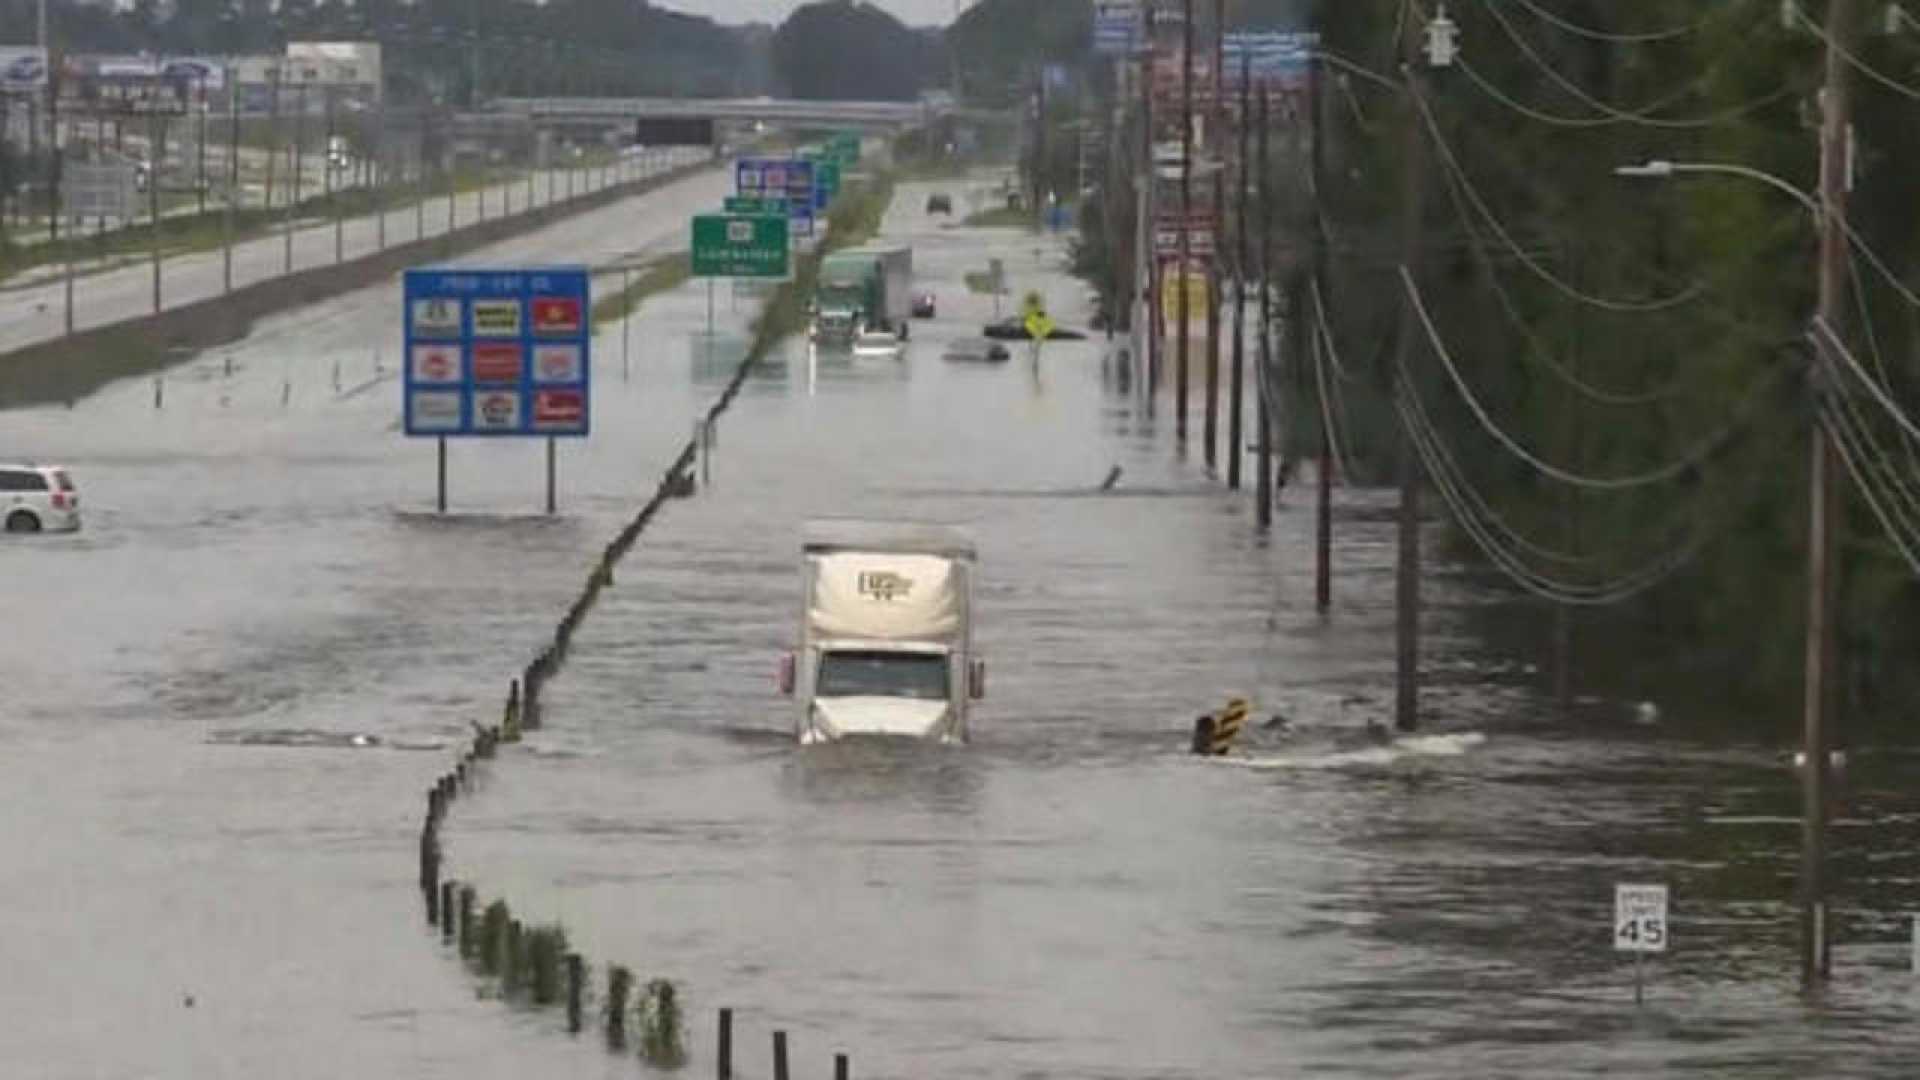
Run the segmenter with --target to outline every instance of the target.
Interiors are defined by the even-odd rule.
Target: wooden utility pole
[[[1256,482],[1257,524],[1263,531],[1271,525],[1273,496],[1272,487],[1273,474],[1271,441],[1273,420],[1268,406],[1268,385],[1271,366],[1271,301],[1272,245],[1270,184],[1272,168],[1269,153],[1269,89],[1263,84],[1259,91],[1258,128],[1258,156],[1259,162],[1258,197],[1260,216],[1259,275],[1262,291],[1259,314],[1257,392],[1258,477]]]
[[[1207,300],[1206,347],[1206,397],[1204,421],[1204,461],[1210,472],[1217,468],[1218,404],[1220,366],[1220,323],[1221,305],[1219,296],[1221,233],[1224,227],[1224,163],[1221,158],[1225,125],[1223,65],[1224,49],[1225,0],[1215,0],[1213,64],[1211,68],[1212,108],[1206,144],[1209,156],[1216,166],[1213,172],[1212,241],[1210,246]]]
[[[1177,307],[1176,436],[1179,448],[1184,452],[1187,432],[1190,338],[1189,327],[1191,299],[1189,285],[1191,254],[1191,190],[1193,146],[1193,105],[1192,96],[1194,33],[1193,18],[1193,0],[1183,0],[1182,100],[1181,119],[1182,156],[1180,189],[1179,268]]]
[[[1311,291],[1315,331],[1310,337],[1315,343],[1317,387],[1321,402],[1321,413],[1316,496],[1316,556],[1315,579],[1316,610],[1323,615],[1331,609],[1331,491],[1333,466],[1331,420],[1335,412],[1328,393],[1335,375],[1327,363],[1332,345],[1318,330],[1327,324],[1325,306],[1329,288],[1329,238],[1325,233],[1322,197],[1324,172],[1320,83],[1323,66],[1309,72],[1310,170],[1309,175],[1314,260]]]
[[[1825,864],[1836,647],[1835,607],[1837,597],[1835,555],[1839,517],[1832,437],[1816,410],[1811,433],[1808,554],[1809,566],[1803,748],[1804,756],[1800,892],[1803,983],[1810,987],[1825,982],[1831,971]],[[1817,317],[1835,334],[1840,326],[1849,253],[1845,233],[1847,136],[1850,120],[1847,47],[1854,37],[1852,0],[1829,0],[1825,31],[1828,42],[1820,140],[1820,246]],[[1812,387],[1817,398],[1828,393],[1828,378],[1835,369],[1832,341],[1817,332]]]
[[[1398,441],[1399,506],[1398,511],[1398,560],[1396,578],[1396,692],[1395,727],[1404,732],[1418,727],[1418,627],[1420,611],[1420,466],[1408,435],[1403,431]],[[1426,149],[1421,113],[1424,90],[1420,77],[1422,27],[1414,14],[1418,9],[1409,4],[1404,22],[1402,50],[1405,79],[1402,194],[1403,266],[1417,283],[1422,262],[1425,193]],[[1403,291],[1397,337],[1397,370],[1386,373],[1389,393],[1412,394],[1418,390],[1405,379],[1411,370],[1419,328],[1412,296]]]
[[[1248,280],[1247,267],[1248,255],[1250,134],[1252,125],[1250,56],[1243,54],[1241,69],[1238,145],[1239,169],[1236,203],[1236,239],[1234,265],[1236,288],[1234,316],[1231,379],[1229,390],[1228,485],[1231,490],[1239,489],[1243,454],[1244,323],[1246,314],[1245,291]]]

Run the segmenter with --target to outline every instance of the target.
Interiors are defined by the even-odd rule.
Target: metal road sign
[[[1663,884],[1617,884],[1614,919],[1614,946],[1617,951],[1644,952],[1666,952],[1669,937],[1668,914],[1668,887]]]
[[[1093,52],[1104,55],[1129,55],[1140,46],[1142,23],[1140,5],[1134,0],[1095,0],[1093,16]]]
[[[784,278],[790,274],[790,235],[786,218],[772,215],[719,215],[695,215],[691,227],[691,273],[696,277]]]
[[[103,163],[66,163],[62,170],[61,192],[63,211],[70,217],[112,217],[124,220],[131,217],[137,204],[136,166],[127,162]]]
[[[591,303],[588,271],[580,267],[512,269],[412,269],[405,272],[403,317],[406,358],[403,379],[404,430],[408,436],[586,436],[589,432]]]
[[[814,234],[814,204],[815,168],[813,162],[799,159],[744,158],[736,161],[736,194],[743,196],[784,196],[788,199],[792,236],[810,239]]]

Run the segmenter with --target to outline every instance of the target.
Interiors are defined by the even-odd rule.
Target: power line
[[[1850,393],[1843,387],[1836,387],[1836,392],[1829,395],[1824,407],[1834,410],[1837,418],[1847,424],[1864,459],[1870,457],[1866,463],[1877,467],[1886,487],[1894,493],[1904,505],[1901,509],[1901,521],[1914,537],[1920,536],[1920,496],[1874,435],[1871,427]]]
[[[1322,419],[1328,434],[1328,443],[1343,479],[1351,475],[1351,459],[1342,446],[1339,427],[1334,424],[1334,409],[1330,400],[1330,380],[1327,372],[1328,358],[1334,351],[1333,343],[1325,331],[1326,325],[1318,283],[1314,281],[1311,286],[1316,316],[1316,331],[1321,347],[1314,350],[1315,374],[1318,387]],[[1339,412],[1344,416],[1344,407]]]
[[[1623,44],[1645,44],[1675,39],[1698,31],[1710,20],[1711,16],[1692,23],[1662,30],[1637,33],[1625,33],[1600,31],[1579,25],[1539,6],[1531,0],[1513,0],[1520,5],[1526,8],[1539,18],[1569,33],[1594,40]]]
[[[1792,0],[1786,0],[1786,7],[1798,21],[1831,49],[1863,74],[1891,90],[1910,99],[1920,101],[1920,90],[1883,73],[1836,41]]]
[[[1848,438],[1836,430],[1831,410],[1823,408],[1821,412],[1821,422],[1834,437],[1834,445],[1845,467],[1889,538],[1916,577],[1920,577],[1920,554],[1916,554],[1915,547],[1899,530],[1876,494],[1874,486],[1854,458]]]
[[[1644,313],[1665,310],[1696,299],[1704,292],[1704,286],[1697,282],[1674,296],[1651,301],[1618,301],[1586,293],[1561,279],[1543,266],[1518,244],[1493,213],[1467,175],[1441,131],[1429,104],[1417,89],[1410,86],[1409,90],[1444,164],[1449,172],[1458,178],[1464,192],[1504,245],[1537,276],[1571,298],[1604,310],[1625,313]]]
[[[1846,367],[1867,387],[1874,399],[1891,418],[1910,436],[1920,439],[1920,429],[1904,412],[1881,385],[1866,372],[1840,337],[1823,317],[1815,315],[1812,321],[1813,328],[1823,336],[1845,362]]]
[[[1437,472],[1432,448],[1413,423],[1405,396],[1411,390],[1403,380],[1395,403],[1413,445],[1453,514],[1456,521],[1495,566],[1524,590],[1553,602],[1579,606],[1604,606],[1622,602],[1664,581],[1688,563],[1704,548],[1707,538],[1704,533],[1654,563],[1607,582],[1592,584],[1564,583],[1532,569],[1510,551],[1501,547],[1463,507],[1460,493],[1452,487],[1451,479]]]
[[[1680,389],[1682,381],[1678,375],[1665,385],[1655,390],[1631,394],[1611,391],[1590,384],[1563,365],[1543,344],[1519,311],[1511,295],[1500,278],[1478,230],[1472,225],[1459,182],[1449,173],[1447,188],[1458,218],[1482,271],[1504,312],[1520,331],[1526,342],[1525,355],[1545,366],[1573,389],[1600,404],[1617,407],[1627,407],[1651,404],[1671,397]]]
[[[1636,111],[1623,110],[1594,96],[1565,76],[1538,54],[1533,47],[1498,10],[1494,0],[1481,0],[1487,12],[1522,53],[1552,81],[1578,100],[1599,112],[1624,123],[1642,124],[1651,127],[1676,129],[1710,127],[1719,121],[1711,117],[1697,119],[1675,120],[1653,117],[1651,113],[1692,92],[1696,84],[1683,87],[1676,93]]]
[[[1625,490],[1674,480],[1693,474],[1725,448],[1739,432],[1756,398],[1779,378],[1777,374],[1759,379],[1743,400],[1732,421],[1688,449],[1680,458],[1646,471],[1615,477],[1594,477],[1566,470],[1540,458],[1497,424],[1462,377],[1435,326],[1410,271],[1404,265],[1398,268],[1402,283],[1435,352],[1458,392],[1483,428],[1515,456],[1544,475],[1573,486],[1598,490]],[[1411,380],[1411,373],[1402,369],[1402,377]]]

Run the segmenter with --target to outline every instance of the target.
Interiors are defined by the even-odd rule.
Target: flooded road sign
[[[1614,915],[1614,950],[1632,952],[1635,957],[1635,1003],[1640,1005],[1644,999],[1643,959],[1647,953],[1662,953],[1666,951],[1669,938],[1668,905],[1668,887],[1663,884],[1633,884],[1617,883],[1616,887]]]

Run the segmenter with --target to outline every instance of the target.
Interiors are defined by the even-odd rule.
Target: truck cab
[[[803,745],[852,736],[894,736],[963,744],[967,740],[969,704],[985,695],[985,663],[973,653],[971,615],[975,547],[963,532],[941,525],[839,520],[807,523],[802,536],[803,605],[799,647],[781,660],[781,691],[796,698],[795,735]]]

